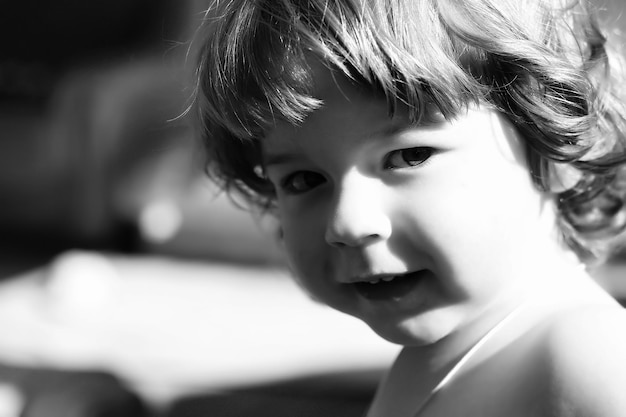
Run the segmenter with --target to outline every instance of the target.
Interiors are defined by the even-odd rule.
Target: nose
[[[378,241],[386,240],[391,234],[391,222],[384,209],[384,203],[381,199],[380,184],[374,179],[357,174],[345,179],[335,190],[333,203],[330,209],[325,235],[326,242],[330,245],[336,247],[352,247],[365,246]]]

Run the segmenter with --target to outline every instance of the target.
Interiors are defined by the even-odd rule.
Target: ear
[[[560,193],[573,188],[578,183],[582,177],[581,171],[570,165],[571,164],[551,162],[549,164],[549,189],[555,193]]]

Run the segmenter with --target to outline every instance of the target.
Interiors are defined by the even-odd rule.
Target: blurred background
[[[381,372],[398,349],[379,340],[363,324],[312,302],[290,281],[275,241],[274,225],[237,208],[206,179],[202,171],[201,156],[184,112],[189,104],[189,68],[185,61],[188,40],[208,3],[195,0],[24,1],[2,3],[0,77],[0,417],[108,416],[285,415],[361,415]]]
[[[236,207],[203,176],[200,154],[187,118],[181,116],[189,103],[189,68],[185,62],[186,44],[208,2],[196,0],[23,1],[2,3],[0,79],[0,417],[82,416],[274,416],[362,415],[381,374],[398,349],[382,341],[354,319],[330,311],[307,298],[289,279],[274,237],[275,227],[268,219],[254,218]],[[617,257],[594,274],[618,299],[626,298],[624,257]],[[622,0],[605,0],[605,19],[620,30],[626,8]]]

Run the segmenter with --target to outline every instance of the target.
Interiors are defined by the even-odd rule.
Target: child
[[[203,32],[195,103],[202,125],[210,173],[223,187],[276,216],[281,226],[281,237],[296,278],[318,300],[366,322],[379,335],[405,347],[378,390],[368,417],[439,416],[626,416],[626,318],[620,306],[588,277],[584,265],[606,257],[626,224],[624,167],[626,162],[625,111],[616,88],[622,84],[590,6],[583,0],[232,0],[215,3],[208,13]]]

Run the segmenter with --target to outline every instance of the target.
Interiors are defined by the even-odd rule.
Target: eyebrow
[[[377,132],[378,136],[387,137],[403,133],[411,128],[411,126],[406,124],[398,123],[392,123]]]
[[[299,158],[296,154],[289,152],[284,153],[264,154],[262,158],[263,165],[266,166],[285,164],[293,161]]]
[[[298,155],[292,152],[279,152],[274,154],[270,153],[263,154],[262,159],[263,166],[267,167],[268,166],[284,164],[292,162],[300,158]],[[403,133],[415,126],[410,124],[402,123],[390,123],[390,124],[372,133],[372,136],[379,136],[377,137],[385,138]]]

